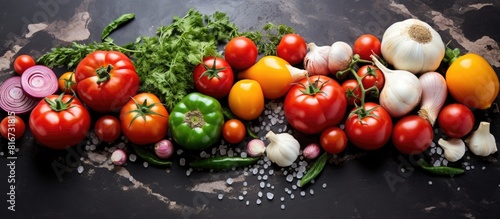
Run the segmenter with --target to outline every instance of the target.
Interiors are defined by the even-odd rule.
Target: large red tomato
[[[468,134],[473,129],[475,120],[474,116],[472,112],[466,105],[458,103],[453,103],[444,107],[440,112],[437,119],[439,126],[448,137],[453,138],[461,138]]]
[[[299,131],[308,134],[312,134],[319,133],[328,127],[335,126],[339,124],[345,115],[347,102],[346,97],[341,86],[336,81],[329,77],[320,75],[316,75],[302,80],[291,88],[287,94],[284,103],[284,113],[290,125]]]
[[[432,142],[434,135],[432,127],[428,121],[423,118],[419,116],[413,115],[409,115],[401,119],[395,124],[393,129],[392,140],[397,150],[406,155],[417,154],[421,153],[429,147]]]
[[[234,75],[231,67],[228,62],[221,58],[211,57],[207,57],[203,59],[203,63],[198,64],[194,69],[193,76],[196,89],[201,93],[211,96],[215,98],[220,99],[228,95],[232,87],[234,80]]]
[[[77,84],[77,92],[81,100],[91,109],[98,112],[116,112],[120,110],[122,106],[130,100],[130,97],[135,95],[138,90],[140,82],[133,63],[125,54],[115,51],[95,51],[84,58],[78,65],[75,72],[75,77]]]
[[[369,150],[374,150],[380,148],[388,142],[391,136],[392,132],[393,125],[392,120],[388,112],[379,105],[375,103],[369,102],[365,104],[364,109],[370,113],[370,115],[361,118],[358,114],[354,113],[354,114],[348,117],[345,123],[345,131],[349,141],[358,147],[362,149]]]
[[[51,95],[40,101],[40,102],[32,111],[29,118],[29,127],[35,139],[44,146],[54,149],[65,149],[75,145],[84,139],[89,131],[91,123],[90,114],[80,101],[71,95]]]

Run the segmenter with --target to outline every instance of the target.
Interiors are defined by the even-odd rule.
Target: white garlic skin
[[[306,46],[309,48],[309,52],[306,55],[304,59],[304,66],[307,71],[310,75],[327,75],[329,74],[328,63],[328,55],[330,50],[330,46],[318,46],[314,43],[310,43]]]
[[[276,134],[270,130],[265,136],[271,141],[266,148],[266,155],[270,160],[276,164],[281,167],[285,167],[289,166],[298,158],[300,151],[300,145],[298,141],[291,135],[287,133]]]
[[[466,147],[464,141],[459,138],[454,138],[447,140],[441,138],[438,140],[438,144],[443,148],[444,152],[444,156],[447,160],[451,162],[455,162],[459,160],[465,155]]]
[[[473,154],[480,156],[489,156],[489,155],[494,153],[498,151],[496,144],[495,138],[490,132],[490,123],[486,122],[480,122],[478,129],[471,134],[465,141],[467,145]]]
[[[427,72],[420,76],[419,79],[422,89],[421,106],[418,112],[419,116],[423,117],[430,122],[433,127],[438,115],[446,100],[447,94],[447,86],[445,78],[439,73],[435,72]]]
[[[352,47],[348,44],[342,41],[338,41],[333,43],[330,47],[330,48],[328,56],[328,67],[329,71],[331,74],[335,74],[339,71],[344,70],[348,68],[353,58],[353,52]]]
[[[445,54],[445,45],[440,36],[429,24],[417,19],[410,18],[406,20],[394,23],[386,29],[383,35],[381,43],[381,52],[384,59],[396,69],[402,70],[406,70],[415,74],[418,74],[436,70],[439,66]],[[422,35],[416,33],[426,33]]]

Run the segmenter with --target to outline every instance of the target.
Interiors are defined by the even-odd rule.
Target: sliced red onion
[[[21,85],[21,76],[13,76],[4,81],[0,87],[0,107],[7,112],[13,112],[17,114],[22,114],[32,110],[38,103],[41,99],[34,98],[28,95],[26,95]]]
[[[50,95],[54,94],[58,89],[58,79],[55,73],[49,68],[45,66],[39,65],[35,65],[25,70],[21,77],[21,84],[24,91],[29,95],[36,98],[43,98]]]

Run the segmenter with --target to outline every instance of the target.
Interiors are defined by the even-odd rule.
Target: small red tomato
[[[357,75],[362,78],[362,83],[364,88],[367,89],[371,87],[376,86],[380,92],[383,87],[385,82],[385,78],[381,70],[379,70],[376,66],[370,65],[365,65],[361,67],[357,70]]]
[[[239,120],[235,119],[231,119],[227,121],[223,124],[222,130],[223,138],[228,142],[232,144],[236,144],[241,142],[244,140],[246,133],[246,128],[244,124]]]
[[[34,59],[30,56],[24,54],[17,57],[14,62],[14,70],[20,75],[22,75],[23,72],[30,67],[34,66],[36,64]]]
[[[25,124],[23,120],[18,116],[14,115],[9,115],[2,120],[0,124],[0,132],[2,136],[10,141],[13,139],[18,139],[23,136],[23,135],[25,131]]]
[[[397,150],[406,155],[419,154],[426,150],[432,142],[434,136],[432,127],[429,122],[425,119],[419,116],[413,115],[408,116],[404,117],[397,122],[393,128],[392,140]]]
[[[211,96],[217,99],[220,99],[228,95],[232,87],[234,80],[234,75],[232,70],[229,64],[224,59],[215,57],[204,57],[203,62],[194,67],[193,73],[194,81],[196,89],[201,93]]]
[[[347,104],[353,107],[354,103],[360,104],[361,93],[361,90],[358,84],[357,80],[353,79],[349,79],[349,80],[344,81],[341,86],[342,86],[344,92],[347,98]]]
[[[237,70],[241,70],[246,69],[253,65],[256,61],[258,56],[258,50],[256,44],[250,39],[246,37],[237,37],[230,40],[227,44],[224,50],[224,55],[225,59],[230,65],[233,69]]]
[[[95,133],[98,138],[104,142],[112,142],[119,138],[121,133],[121,125],[119,119],[114,116],[109,115],[106,115],[102,116],[96,121],[95,126]]]
[[[307,45],[305,40],[301,36],[297,34],[291,33],[292,34],[287,34],[282,37],[277,47],[277,56],[282,58],[286,60],[289,64],[294,65],[298,64],[302,62],[307,52]]]
[[[381,43],[379,39],[375,36],[371,34],[364,34],[357,38],[353,46],[353,53],[359,55],[361,59],[370,60],[371,60],[370,55],[374,53],[375,54],[379,56],[381,56]]]
[[[345,149],[347,145],[347,137],[344,131],[338,127],[329,127],[322,132],[320,136],[320,144],[323,149],[324,150],[328,153],[332,154],[336,154],[340,153],[345,150]]]
[[[462,104],[457,103],[453,103],[446,106],[442,109],[438,116],[438,123],[439,127],[443,130],[444,134],[452,138],[461,138],[468,134],[473,128],[475,120],[472,111],[466,106]]]

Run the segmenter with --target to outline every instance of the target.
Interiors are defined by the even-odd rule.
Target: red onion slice
[[[32,110],[36,106],[40,100],[26,95],[21,85],[21,76],[14,76],[4,81],[0,87],[0,107],[7,112],[13,112],[17,114],[22,114]]]
[[[29,95],[36,98],[43,98],[50,95],[54,94],[58,89],[58,79],[54,72],[50,68],[40,65],[35,65],[25,70],[21,77],[21,84],[24,91]]]

